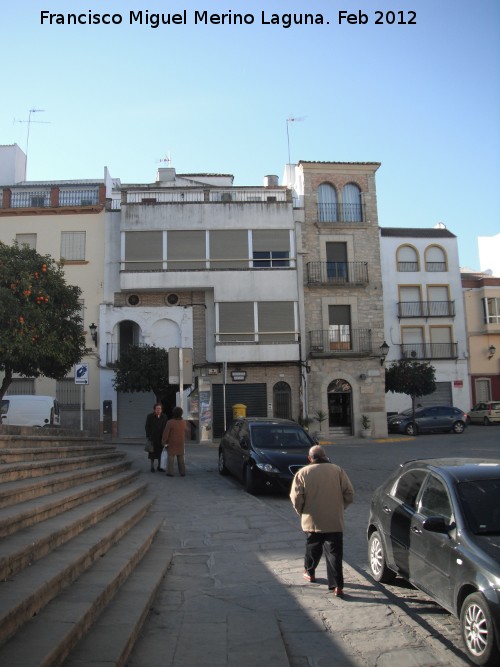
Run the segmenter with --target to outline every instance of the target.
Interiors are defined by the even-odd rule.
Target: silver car
[[[495,423],[500,423],[500,401],[489,401],[487,402],[481,402],[475,405],[468,413],[468,422],[474,424],[478,424],[491,425]]]

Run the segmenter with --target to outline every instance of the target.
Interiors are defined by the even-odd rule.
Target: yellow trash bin
[[[233,419],[237,419],[239,417],[246,417],[246,410],[247,406],[243,404],[235,404],[232,406],[233,414]]]

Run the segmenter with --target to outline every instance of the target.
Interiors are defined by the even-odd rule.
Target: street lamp
[[[97,335],[97,325],[94,324],[96,323],[92,323],[89,327],[90,334],[91,338],[93,341],[95,346],[97,346],[97,340],[98,342]]]
[[[491,359],[494,356],[496,352],[496,348],[494,345],[490,345],[489,348],[489,357],[487,358]]]
[[[385,340],[384,341],[380,347],[380,365],[383,366],[389,351],[389,346]]]

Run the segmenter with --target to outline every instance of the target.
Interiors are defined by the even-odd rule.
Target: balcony
[[[202,188],[172,188],[133,190],[125,192],[123,203],[130,204],[189,204],[212,203],[224,204],[235,203],[287,203],[291,200],[287,190],[283,188],[230,188],[218,189],[200,187]]]
[[[448,359],[458,359],[458,343],[454,342],[449,343],[405,343],[400,345],[401,351],[401,359],[427,360]]]
[[[364,218],[363,213],[363,208],[361,203],[318,203],[317,206],[318,221],[321,223],[353,223],[362,222]]]
[[[31,188],[25,187],[6,187],[0,190],[0,209],[6,209],[42,208],[48,209],[104,206],[106,193],[104,185],[97,184],[77,187],[57,186]]]
[[[398,318],[418,318],[441,317],[455,318],[455,306],[454,301],[414,301],[412,302],[398,302]]]
[[[306,267],[307,271],[307,285],[317,284],[324,285],[347,285],[355,286],[368,284],[368,262],[309,262]]]
[[[372,338],[370,329],[352,329],[342,326],[342,330],[333,329],[312,331],[308,332],[309,340],[309,350],[312,357],[321,356],[325,357],[346,355],[353,356],[366,356],[372,353]]]

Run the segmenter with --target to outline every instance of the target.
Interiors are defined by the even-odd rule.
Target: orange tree
[[[15,373],[28,378],[42,375],[54,379],[63,379],[75,364],[80,361],[86,350],[81,317],[80,288],[66,284],[63,270],[51,257],[38,254],[34,249],[16,244],[9,246],[0,242],[0,370],[3,374],[0,390],[0,399],[5,394]]]

